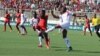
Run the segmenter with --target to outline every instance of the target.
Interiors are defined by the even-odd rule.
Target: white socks
[[[68,48],[71,47],[70,40],[69,42],[68,38],[64,38],[65,43]]]
[[[20,28],[21,34],[25,34],[25,32],[23,28]]]
[[[42,38],[43,37],[39,36],[39,45],[42,45]]]
[[[48,32],[47,33],[51,31],[54,31],[52,30],[56,28],[54,27],[52,27],[48,29],[44,32]]]

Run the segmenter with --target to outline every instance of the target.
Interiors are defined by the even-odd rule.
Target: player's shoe
[[[38,45],[39,48],[43,47],[41,46],[43,45]]]
[[[20,32],[21,35],[26,35],[28,34],[24,32]]]
[[[68,53],[69,52],[73,50],[72,47],[69,47],[68,49]]]
[[[9,31],[12,32],[12,30]]]

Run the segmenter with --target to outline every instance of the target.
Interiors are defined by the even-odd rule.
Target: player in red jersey
[[[86,35],[86,28],[87,30],[87,27],[90,32],[90,33],[92,37],[92,32],[90,28],[90,22],[86,14],[85,16],[85,24],[84,31],[84,35]]]
[[[44,32],[47,30],[47,24],[48,16],[44,14],[47,12],[45,10],[41,10],[40,15],[39,21],[37,27],[36,27],[38,31],[39,41],[39,46],[37,47],[42,47],[42,38],[44,38],[46,43],[46,48],[49,49],[49,44],[50,44],[48,36],[48,33]]]
[[[21,16],[21,12],[20,14],[19,10],[17,10],[16,17],[16,28],[20,34],[20,32],[19,27],[18,27],[20,23],[21,19],[20,20]]]
[[[6,11],[4,23],[4,31],[6,31],[6,26],[7,22],[9,27],[10,27],[10,33],[12,30],[12,28],[10,24],[10,18],[11,18],[9,13],[7,12],[9,11]]]

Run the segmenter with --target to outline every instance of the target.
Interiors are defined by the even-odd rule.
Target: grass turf
[[[73,46],[73,51],[69,52],[67,52],[67,49],[63,40],[61,36],[61,33],[58,32],[58,30],[56,30],[52,32],[49,33],[49,35],[51,42],[50,49],[48,50],[47,48],[46,50],[45,43],[43,43],[43,47],[41,48],[36,47],[38,46],[38,38],[37,33],[32,30],[31,28],[27,27],[28,34],[24,36],[21,35],[17,33],[16,29],[14,28],[16,27],[13,27],[13,31],[11,32],[9,32],[9,28],[8,27],[6,32],[3,32],[2,29],[3,29],[2,26],[0,26],[0,56],[100,56],[100,43],[99,39],[95,34],[94,32],[92,37],[91,35],[90,37],[90,35],[88,32],[86,36],[84,36],[82,31],[77,31],[69,30],[68,35],[69,38],[71,42],[72,48]]]

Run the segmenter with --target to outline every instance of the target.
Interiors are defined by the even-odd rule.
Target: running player
[[[92,20],[92,24],[94,27],[97,35],[100,39],[100,32],[99,34],[100,26],[100,18],[97,18],[97,15],[95,13],[94,16]]]
[[[90,28],[90,21],[87,16],[86,14],[85,16],[85,24],[84,31],[84,35],[86,35],[86,28],[87,30],[87,27],[90,32],[90,33],[92,37],[92,32]]]
[[[36,27],[38,23],[38,20],[36,11],[34,11],[34,16],[31,20],[30,18],[30,24],[34,31],[36,31]]]
[[[71,11],[67,10],[67,8],[66,7],[62,7],[60,13],[62,14],[59,16],[55,15],[52,10],[51,12],[53,16],[54,17],[58,19],[60,18],[60,23],[58,24],[54,27],[50,28],[47,30],[45,31],[48,32],[54,30],[52,29],[61,28],[62,30],[62,32],[63,38],[65,42],[67,47],[68,47],[68,51],[71,51],[72,49],[70,42],[67,35],[67,31],[69,27],[70,23],[71,17],[73,14]]]
[[[49,49],[49,45],[50,41],[49,43],[48,33],[45,32],[46,29],[47,31],[47,24],[48,16],[46,15],[46,11],[44,9],[40,11],[40,15],[39,20],[37,27],[38,34],[39,38],[39,46],[37,47],[42,47],[42,39],[43,37],[46,43],[46,48]]]
[[[27,31],[24,25],[26,21],[26,17],[24,13],[24,10],[21,10],[21,20],[20,25],[21,33],[22,35],[26,35],[27,33]]]
[[[10,24],[10,20],[11,18],[9,13],[7,12],[9,11],[6,11],[4,23],[4,33],[6,30],[6,26],[7,22],[9,27],[10,27],[10,33],[12,30],[12,28]]]
[[[20,34],[20,32],[19,27],[18,27],[20,23],[21,19],[21,12],[20,14],[19,10],[17,10],[16,17],[16,28]]]

